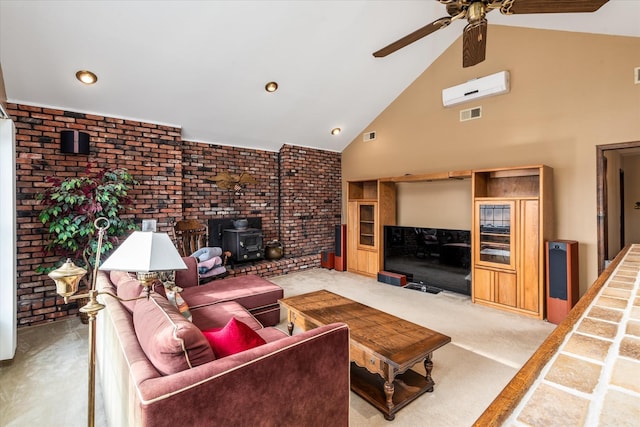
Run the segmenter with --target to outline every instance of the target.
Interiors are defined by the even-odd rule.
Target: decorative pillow
[[[265,344],[267,342],[247,325],[233,317],[232,317],[224,328],[217,328],[201,331],[211,346],[216,357],[220,358],[240,352]]]
[[[120,280],[116,283],[116,287],[117,296],[125,300],[130,300],[132,301],[121,301],[122,305],[131,313],[134,311],[137,300],[132,300],[130,299],[138,298],[142,293],[144,288],[137,279],[128,274],[125,276],[121,276]]]
[[[169,301],[153,292],[148,299],[141,299],[137,301],[133,314],[134,329],[139,342],[146,356],[161,374],[168,375],[182,371],[215,360],[215,356],[211,347],[201,331],[184,317]]]
[[[187,270],[176,270],[175,275],[175,283],[179,286],[183,288],[199,286],[199,282],[197,268],[197,262],[196,258],[192,257],[183,257],[183,261],[184,261],[188,268]]]
[[[137,279],[135,273],[131,273],[119,271],[110,271],[110,278],[112,282],[116,287],[117,296],[125,300],[131,300],[129,301],[121,301],[122,305],[131,313],[133,313],[137,300],[137,298],[144,294],[144,288]],[[157,292],[165,298],[164,288],[161,283],[154,283],[152,286],[153,291]]]
[[[122,271],[113,270],[108,273],[110,279],[113,284],[117,287],[120,281],[127,280],[132,277],[130,273]]]

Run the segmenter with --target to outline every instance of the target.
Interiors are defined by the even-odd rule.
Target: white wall
[[[624,192],[625,204],[624,208],[625,216],[625,243],[631,243],[640,242],[640,209],[635,209],[635,203],[640,201],[640,156],[624,156],[622,159],[622,167],[624,171],[625,183]]]
[[[640,85],[633,83],[633,70],[640,65],[640,37],[624,37],[491,25],[486,60],[476,66],[465,68],[461,67],[462,43],[460,39],[454,43],[362,132],[376,131],[376,141],[363,142],[359,134],[342,153],[342,181],[466,170],[545,164],[553,168],[552,192],[554,209],[552,239],[579,240],[580,289],[582,295],[598,276],[598,234],[596,146],[640,141]],[[464,218],[444,217],[448,213],[456,215],[471,211],[467,207],[440,199],[439,187],[424,184],[424,196],[406,194],[413,199],[405,204],[405,194],[399,194],[400,220],[428,224],[465,222]],[[460,105],[453,108],[443,108],[441,99],[442,89],[503,70],[511,72],[511,89],[510,93]],[[481,119],[459,122],[459,110],[482,105]],[[627,216],[631,220],[640,216],[640,210],[635,210]],[[465,202],[470,207],[470,196],[461,195]],[[629,174],[628,187],[635,186]],[[346,217],[346,200],[343,204],[343,217]]]
[[[620,216],[620,180],[619,173],[622,166],[622,160],[619,152],[615,150],[604,151],[607,162],[607,174],[606,179],[607,201],[608,229],[608,254],[604,254],[607,260],[612,260],[619,252],[622,249],[623,245],[620,239],[620,229],[621,225]]]
[[[15,129],[12,121],[0,118],[0,251],[0,360],[12,359],[15,354],[17,340],[16,336],[17,319],[16,284],[16,210],[15,163]]]
[[[471,194],[471,178],[462,180],[449,180],[428,182],[406,183],[400,183],[396,186],[398,194],[397,213],[397,225],[431,228],[442,228],[466,230],[471,230],[472,199]]]

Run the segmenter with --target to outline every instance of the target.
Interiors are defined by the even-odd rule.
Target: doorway
[[[632,165],[636,162],[640,163],[640,141],[633,141],[624,143],[601,145],[596,146],[597,152],[597,241],[598,263],[598,275],[604,270],[606,261],[614,258],[617,253],[623,248],[625,244],[636,239],[628,235],[632,232],[626,225],[628,221],[629,204],[635,198],[625,197],[629,195],[626,189],[636,187],[629,185],[625,186],[624,180],[631,177],[630,173],[625,174],[624,166]]]

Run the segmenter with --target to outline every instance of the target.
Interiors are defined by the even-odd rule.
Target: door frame
[[[598,267],[598,276],[602,273],[604,269],[605,257],[608,240],[608,227],[607,220],[608,216],[607,195],[606,170],[606,163],[605,152],[613,150],[622,150],[632,148],[640,148],[640,141],[632,141],[628,142],[600,145],[596,145],[597,176],[597,245]]]

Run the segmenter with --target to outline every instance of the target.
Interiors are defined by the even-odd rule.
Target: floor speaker
[[[347,265],[346,254],[346,224],[335,225],[335,245],[334,266],[336,271],[346,271]]]
[[[322,251],[321,252],[321,267],[329,269],[333,269],[335,265],[335,252],[333,251],[328,251],[324,250]]]
[[[579,296],[578,242],[569,240],[558,240],[554,241],[547,241],[545,246],[546,258],[546,268],[547,320],[552,323],[559,324],[567,315],[572,308],[577,303]]]
[[[377,275],[378,282],[386,283],[391,285],[398,286],[404,286],[407,284],[405,275],[391,272],[384,271],[380,271]]]

